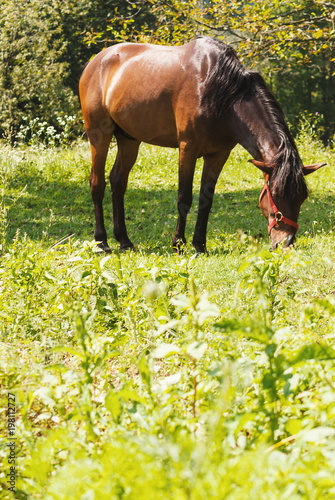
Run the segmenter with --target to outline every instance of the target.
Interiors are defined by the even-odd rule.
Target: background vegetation
[[[332,143],[335,132],[335,50],[334,46],[335,28],[335,10],[332,2],[321,0],[245,2],[241,0],[186,0],[141,0],[135,1],[103,0],[3,0],[0,9],[0,90],[2,97],[0,108],[0,136],[13,144],[37,139],[50,143],[65,143],[82,133],[77,94],[78,79],[85,64],[96,53],[108,45],[124,41],[133,41],[181,44],[199,35],[216,36],[234,46],[244,63],[262,72],[285,111],[294,131],[297,132],[301,119],[307,120],[313,132],[327,144]]]
[[[175,226],[177,151],[144,146],[130,178],[126,207],[129,231],[137,245],[137,252],[118,253],[116,241],[109,256],[96,254],[91,240],[93,228],[92,206],[88,190],[89,156],[87,143],[68,149],[2,146],[0,157],[1,186],[0,345],[1,433],[7,443],[6,412],[8,391],[16,396],[16,493],[7,490],[8,456],[7,447],[0,448],[0,499],[174,499],[329,499],[335,496],[334,462],[335,450],[335,353],[334,204],[335,182],[331,174],[335,152],[311,141],[309,135],[300,135],[299,148],[305,161],[325,160],[330,165],[309,177],[310,196],[303,206],[296,250],[270,252],[266,223],[256,205],[262,182],[261,173],[247,162],[248,155],[237,147],[220,178],[209,228],[209,256],[195,258],[190,248],[181,256],[173,254],[170,240]],[[196,206],[189,219],[188,236],[194,229]],[[198,167],[194,189],[199,190],[200,171]],[[109,167],[116,152],[112,147]]]

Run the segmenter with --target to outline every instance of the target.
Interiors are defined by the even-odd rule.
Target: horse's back
[[[216,45],[211,39],[202,38],[190,42],[182,46],[169,46],[146,44],[120,43],[102,51],[86,66],[81,79],[81,99],[85,101],[84,106],[95,109],[100,106],[104,112],[108,111],[109,115],[116,124],[129,135],[141,141],[166,146],[177,147],[181,136],[195,123],[201,111],[203,93],[212,67],[219,55]]]
[[[121,43],[107,48],[98,53],[87,65],[82,74],[80,81],[80,94],[90,93],[95,90],[100,92],[106,98],[106,91],[117,79],[121,80],[121,75],[125,75],[122,79],[122,84],[124,84],[126,79],[131,75],[131,80],[137,82],[145,76],[148,77],[150,70],[150,65],[157,72],[161,73],[164,69],[169,60],[169,55],[174,54],[179,47],[160,46],[149,44],[127,43]]]

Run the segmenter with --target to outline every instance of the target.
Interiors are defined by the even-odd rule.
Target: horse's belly
[[[116,124],[129,135],[142,142],[167,147],[178,147],[178,137],[174,113],[169,104],[160,104],[153,102],[142,101],[142,102],[114,105],[110,111],[111,117]]]

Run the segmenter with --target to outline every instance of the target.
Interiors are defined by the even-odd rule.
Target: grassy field
[[[170,246],[176,218],[177,152],[143,145],[138,162],[131,173],[126,200],[128,232],[138,251],[120,254],[108,223],[112,255],[96,254],[93,239],[93,211],[88,187],[89,153],[85,143],[67,150],[1,147],[0,168],[0,233],[1,255],[0,363],[2,446],[0,453],[0,498],[31,499],[107,500],[116,499],[146,500],[251,499],[335,499],[335,352],[334,347],[335,326],[334,223],[335,179],[333,173],[335,153],[303,136],[299,140],[299,150],[306,164],[325,160],[328,165],[308,178],[310,196],[302,208],[297,246],[289,252],[271,251],[264,219],[256,205],[263,178],[242,149],[236,148],[221,176],[209,224],[208,255],[196,258],[190,244],[183,255],[175,255]],[[187,234],[190,242],[194,225],[201,167],[200,162],[195,181],[194,207],[189,215]],[[105,198],[106,220],[110,221],[110,191]],[[109,161],[111,167],[116,148],[112,148]]]

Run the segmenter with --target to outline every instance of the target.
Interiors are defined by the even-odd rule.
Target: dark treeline
[[[135,1],[121,0],[3,0],[0,10],[1,71],[0,76],[0,138],[11,143],[41,141],[52,144],[67,143],[83,134],[77,92],[78,80],[86,62],[103,47],[122,41],[132,41],[181,44],[199,35],[216,36],[234,46],[244,64],[261,71],[283,108],[295,134],[303,122],[309,133],[331,145],[335,134],[335,9],[333,3],[318,0],[249,2],[230,0],[223,2],[216,0],[161,1],[145,0]]]

